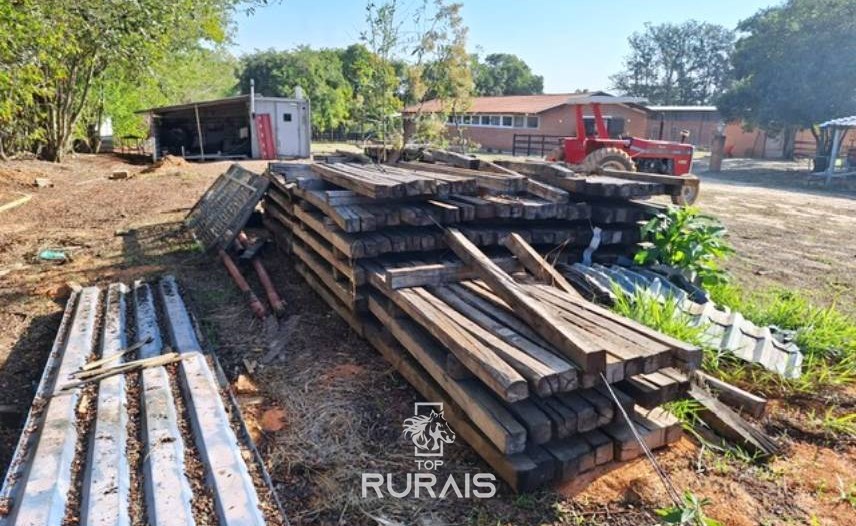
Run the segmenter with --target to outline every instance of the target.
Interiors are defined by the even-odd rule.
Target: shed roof
[[[574,93],[500,96],[478,97],[473,98],[471,105],[465,113],[537,114],[565,104],[586,104],[592,102],[599,102],[605,104],[621,104],[640,105],[643,99],[632,97],[615,97],[605,92],[600,91],[588,93]],[[441,105],[439,100],[433,99],[422,104],[421,111],[429,113],[441,111]],[[420,109],[418,105],[412,105],[403,109],[401,113],[416,113]]]
[[[207,107],[227,104],[244,101],[249,103],[249,94],[242,94],[238,95],[217,99],[206,100],[174,105],[150,108],[149,109],[139,110],[134,113],[164,113],[192,109],[195,107]],[[269,101],[273,100],[286,101],[291,101],[297,99],[278,97],[266,97],[259,95],[255,95],[255,101]]]
[[[856,115],[852,115],[854,116],[843,117],[830,120],[820,124],[820,128],[831,127],[856,127]]]

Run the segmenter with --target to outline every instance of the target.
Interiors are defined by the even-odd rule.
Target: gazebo
[[[831,131],[832,137],[829,160],[826,169],[823,173],[826,177],[826,182],[829,183],[833,178],[850,176],[856,174],[856,166],[848,155],[845,159],[843,170],[836,171],[836,161],[840,153],[841,146],[848,131],[852,129],[856,128],[856,115],[847,117],[843,117],[827,121],[818,126],[821,128],[826,128]]]

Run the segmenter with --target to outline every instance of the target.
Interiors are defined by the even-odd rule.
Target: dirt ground
[[[413,472],[411,449],[401,434],[401,421],[410,415],[417,394],[307,286],[288,260],[269,245],[262,256],[288,306],[280,328],[255,321],[218,260],[199,252],[180,224],[183,216],[214,178],[225,170],[227,163],[200,164],[140,174],[141,168],[106,155],[78,157],[60,165],[31,161],[0,162],[0,205],[22,192],[33,196],[29,202],[0,215],[0,406],[12,405],[24,416],[61,317],[67,280],[86,284],[133,280],[172,271],[190,293],[206,334],[232,379],[246,373],[245,365],[260,362],[273,340],[286,341],[284,357],[249,374],[251,385],[241,384],[244,410],[293,524],[594,524],[641,525],[658,523],[654,510],[667,504],[666,494],[649,465],[642,460],[598,471],[561,488],[517,496],[502,484],[496,498],[485,500],[364,499],[360,494],[360,472]],[[801,186],[800,176],[779,168],[732,163],[734,170],[722,175],[703,174],[701,208],[725,221],[737,252],[728,265],[743,285],[758,288],[776,285],[810,291],[818,302],[836,301],[853,312],[856,252],[856,195]],[[785,455],[762,465],[702,450],[689,438],[656,455],[678,487],[711,499],[708,514],[729,525],[774,524],[856,525],[856,442],[832,439],[813,429],[812,410],[832,402],[852,411],[856,401],[843,396],[833,400],[814,397],[775,402],[760,424],[787,444]],[[447,449],[443,474],[485,471],[487,466],[460,440]],[[0,469],[6,468],[22,419],[4,418],[0,425]],[[73,258],[64,264],[37,260],[37,253],[48,248],[62,250]],[[120,168],[137,175],[129,180],[111,181],[106,176]],[[49,177],[53,187],[34,188],[34,177]],[[260,172],[265,163],[252,161],[244,165]],[[245,271],[256,290],[261,290],[249,268]]]

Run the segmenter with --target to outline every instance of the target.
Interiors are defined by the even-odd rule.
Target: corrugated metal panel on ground
[[[577,263],[571,266],[565,266],[563,270],[578,282],[581,278],[603,295],[611,295],[613,283],[617,284],[625,293],[632,294],[640,290],[664,300],[668,298],[676,300],[685,314],[690,317],[694,326],[706,327],[705,334],[709,345],[749,362],[756,363],[787,378],[800,377],[803,355],[794,343],[777,341],[769,327],[760,327],[743,317],[741,313],[717,308],[712,302],[699,297],[699,290],[686,290],[671,281],[665,276],[651,270],[637,267],[629,268],[617,265],[606,266],[598,264],[587,266]]]
[[[163,278],[156,288],[145,282],[135,282],[132,294],[124,284],[111,284],[106,291],[92,286],[71,295],[24,431],[0,493],[0,526],[59,526],[66,523],[126,525],[143,513],[149,525],[168,525],[212,523],[246,526],[264,524],[272,503],[261,504],[259,491],[274,499],[264,467],[256,461],[258,477],[254,478],[245,459],[256,453],[241,427],[234,428],[227,406],[220,393],[223,386],[203,351],[193,319],[186,307],[174,277]],[[142,344],[136,352],[138,360],[177,351],[182,359],[176,365],[146,367],[139,376],[139,389],[131,389],[128,376],[120,373],[79,387],[68,388],[78,380],[82,367],[96,359],[111,358],[110,367],[129,361],[128,344],[131,337]],[[129,460],[133,442],[142,460]],[[199,506],[200,498],[213,502],[209,510]],[[189,459],[202,469],[190,469]]]

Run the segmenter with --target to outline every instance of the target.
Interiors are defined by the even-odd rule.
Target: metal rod
[[[251,309],[256,316],[261,319],[265,318],[267,314],[265,307],[251,289],[249,285],[232,259],[224,250],[220,249],[219,254],[226,268],[238,287],[245,295]]]
[[[285,309],[285,305],[277,292],[271,279],[260,259],[257,256],[252,258],[251,262],[258,276],[260,282],[265,290],[268,301],[275,314],[279,316],[283,314]],[[250,244],[249,238],[242,230],[235,241],[243,248],[248,248]]]
[[[200,160],[204,161],[205,159],[204,145],[204,141],[202,133],[201,125],[198,108],[198,105],[194,105],[195,115],[198,135],[200,151]]]

